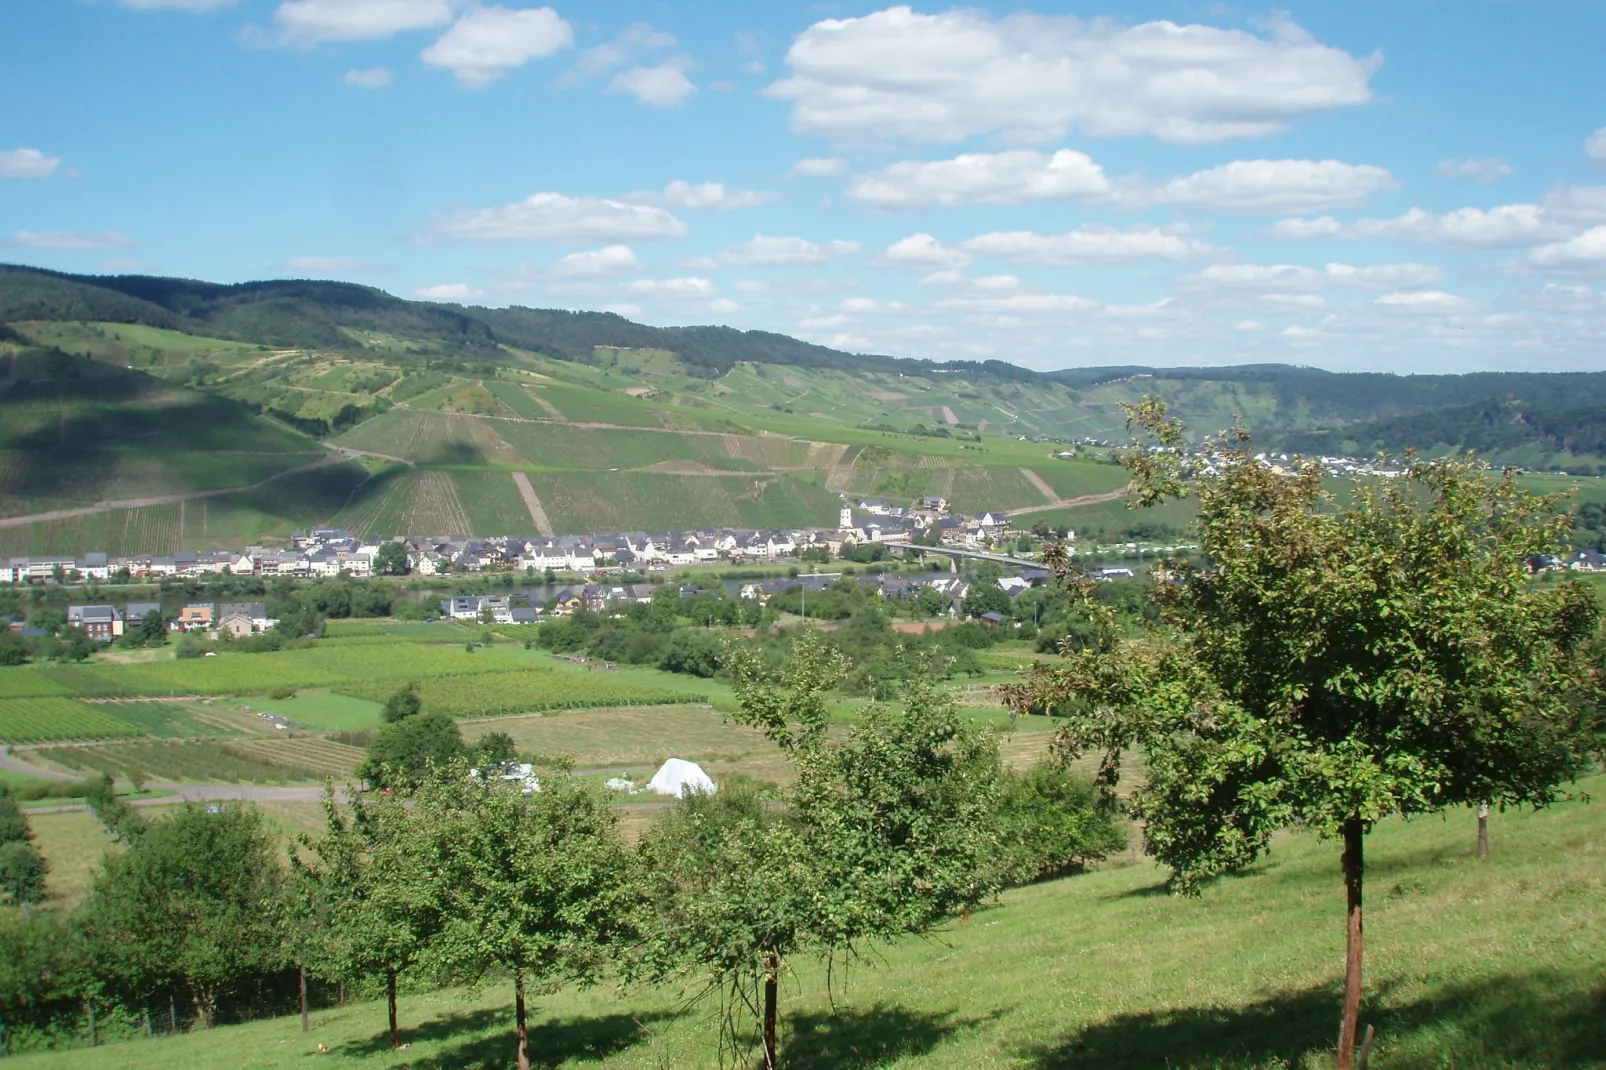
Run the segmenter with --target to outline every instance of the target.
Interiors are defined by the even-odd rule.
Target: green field
[[[834,998],[817,963],[798,961],[781,997],[782,1040],[790,1065],[843,1070],[877,1067],[1144,1070],[1324,1070],[1330,1066],[1343,964],[1343,897],[1334,845],[1293,834],[1248,874],[1209,885],[1195,901],[1165,895],[1155,866],[1139,861],[1015,891],[934,939],[881,948],[871,963],[839,974]],[[1481,865],[1471,860],[1472,816],[1385,822],[1370,838],[1366,997],[1361,1018],[1378,1030],[1375,1070],[1593,1070],[1606,1051],[1601,979],[1606,973],[1606,811],[1599,804],[1567,803],[1538,814],[1512,813],[1493,819],[1493,858]],[[383,1002],[314,1010],[308,1035],[292,1017],[100,1048],[95,1065],[162,1070],[175,1066],[492,1068],[511,1063],[510,984],[496,983],[480,992],[430,991],[402,999],[403,1053],[387,1049]],[[530,1046],[538,1066],[634,1069],[717,1066],[714,1025],[705,1007],[687,1010],[677,989],[614,990],[606,984],[586,992],[566,990],[534,1002]],[[17,1057],[18,1068],[84,1066],[83,1051]],[[1599,796],[1606,782],[1598,776],[1580,786]],[[66,838],[51,828],[46,845]]]

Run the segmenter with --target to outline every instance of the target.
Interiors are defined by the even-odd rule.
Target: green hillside
[[[525,476],[554,532],[701,526],[832,525],[842,494],[905,498],[939,493],[963,511],[1006,510],[1115,537],[1134,523],[1118,501],[1097,500],[1123,484],[1100,443],[1126,439],[1122,404],[1159,393],[1195,433],[1213,433],[1240,416],[1269,447],[1324,453],[1477,448],[1494,461],[1583,472],[1606,457],[1606,374],[1424,376],[1344,375],[1284,366],[1207,369],[1089,368],[1040,374],[997,362],[938,364],[845,353],[762,332],[646,327],[610,314],[471,308],[408,301],[365,287],[304,280],[223,285],[139,276],[89,277],[0,265],[0,553],[167,551],[283,538],[292,528],[335,521],[365,533],[528,533],[538,524],[513,475]]]

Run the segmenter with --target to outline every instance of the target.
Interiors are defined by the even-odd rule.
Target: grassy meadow
[[[1161,870],[1131,855],[1085,875],[1016,890],[932,939],[879,948],[867,963],[835,974],[833,995],[820,963],[797,961],[782,990],[781,1023],[786,1066],[832,1068],[900,1067],[1143,1070],[1316,1070],[1331,1066],[1343,962],[1343,896],[1335,844],[1289,834],[1249,873],[1213,883],[1192,900],[1166,895]],[[1598,803],[1571,801],[1541,812],[1495,815],[1491,860],[1474,862],[1472,814],[1385,823],[1368,839],[1367,989],[1361,1018],[1378,1029],[1375,1070],[1588,1070],[1606,1063],[1606,810]],[[382,1001],[314,1010],[307,1035],[293,1017],[97,1048],[93,1065],[134,1070],[175,1066],[489,1068],[511,1065],[511,984],[494,980],[483,989],[409,993],[401,1003],[404,1052],[388,1051]],[[537,1066],[633,1069],[718,1066],[710,1006],[688,1007],[676,988],[616,991],[607,984],[588,991],[563,990],[535,1001],[530,1046]],[[18,1069],[85,1066],[90,1053],[81,1050],[16,1058]],[[1598,797],[1606,783],[1599,775],[1578,786]]]

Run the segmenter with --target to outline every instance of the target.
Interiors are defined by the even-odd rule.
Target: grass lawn
[[[819,964],[801,960],[782,991],[781,1018],[787,1065],[795,1067],[1026,1068],[1038,1070],[1320,1070],[1331,1065],[1343,961],[1343,896],[1336,845],[1296,834],[1280,840],[1270,858],[1245,875],[1217,882],[1192,901],[1165,895],[1160,871],[1145,861],[1016,891],[935,939],[895,944],[868,966],[838,973],[834,1002]],[[1606,806],[1568,802],[1543,813],[1496,815],[1492,860],[1474,863],[1472,815],[1383,824],[1368,841],[1367,990],[1362,1022],[1378,1027],[1374,1070],[1586,1070],[1606,1063]],[[309,1034],[291,1017],[97,1049],[94,1066],[167,1070],[173,1066],[491,1068],[511,1065],[511,984],[503,981],[476,993],[452,991],[407,996],[401,1006],[405,1053],[387,1050],[382,1001],[314,1011]],[[677,989],[615,992],[607,985],[536,1000],[530,1043],[537,1066],[599,1068],[711,1067],[718,1065],[714,1024],[707,1006],[685,1011]],[[18,1069],[85,1066],[85,1051],[17,1057]],[[1606,777],[1583,785],[1599,796]]]
[[[30,814],[29,819],[36,841],[49,866],[46,881],[50,904],[74,905],[83,897],[89,886],[92,870],[99,862],[112,839],[95,817],[85,810],[45,814]],[[82,800],[60,799],[57,804],[74,804]]]
[[[382,704],[327,691],[316,691],[297,694],[288,699],[273,699],[266,696],[253,696],[244,701],[255,711],[279,715],[313,729],[324,731],[356,731],[379,728]]]

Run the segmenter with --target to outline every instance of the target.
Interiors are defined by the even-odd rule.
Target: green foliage
[[[378,731],[368,746],[367,757],[357,770],[359,776],[375,787],[401,789],[414,786],[427,776],[432,768],[444,767],[464,754],[465,748],[457,723],[443,712],[419,713],[387,725]]]
[[[18,806],[12,790],[8,785],[0,784],[0,843],[15,842],[32,842],[32,833],[26,817]]]
[[[240,996],[244,987],[284,965],[278,909],[281,881],[273,835],[260,812],[235,802],[204,807],[187,803],[155,823],[124,852],[108,855],[94,881],[84,920],[97,968],[107,988],[127,995],[137,1003],[163,990],[181,993],[201,1024],[212,1025],[222,1002]]]
[[[964,598],[962,607],[965,614],[976,619],[989,612],[997,613],[1009,618],[1011,614],[1011,601],[1007,593],[997,586],[996,582],[978,581],[970,586]]]
[[[391,541],[383,544],[375,556],[373,567],[376,572],[382,575],[405,575],[409,568],[406,547],[403,543]]]
[[[419,684],[415,681],[409,683],[392,694],[386,701],[380,717],[388,725],[421,713],[423,708],[419,692]]]
[[[1025,771],[1006,771],[1002,777],[997,816],[995,821],[1002,881],[1008,887],[1068,875],[1127,846],[1125,834],[1117,824],[1113,805],[1101,798],[1091,779],[1073,773],[1057,762],[1042,762]]]
[[[22,840],[0,841],[0,904],[23,905],[41,902],[46,896],[45,878],[49,868],[36,845]]]

